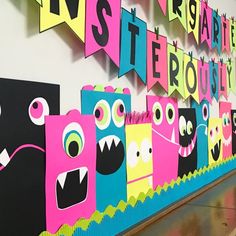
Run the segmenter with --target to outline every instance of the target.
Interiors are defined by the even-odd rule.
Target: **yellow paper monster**
[[[141,192],[147,193],[149,189],[153,187],[153,181],[152,177],[153,173],[153,167],[152,144],[152,125],[150,116],[145,113],[140,114],[131,114],[126,121],[126,126],[125,130],[126,132],[127,170],[127,200],[133,195],[136,199]]]
[[[222,140],[223,136],[222,127],[222,119],[218,118],[211,118],[209,119],[208,132],[208,149],[209,165],[222,161]]]

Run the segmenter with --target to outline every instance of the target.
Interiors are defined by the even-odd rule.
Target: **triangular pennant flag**
[[[53,0],[55,1],[49,0],[42,0],[42,5],[40,8],[40,32],[47,30],[53,27],[65,22],[74,32],[80,39],[83,43],[84,42],[85,32],[85,0],[75,0],[71,1],[65,0]]]
[[[217,102],[219,97],[219,93],[218,84],[219,86],[218,77],[218,63],[214,63],[216,62],[213,60],[209,62],[210,71],[210,75],[211,91],[211,97],[216,99]]]
[[[119,66],[120,60],[119,56],[120,50],[120,14],[121,0],[112,1],[114,0],[101,1],[93,0],[88,0],[86,7],[86,24],[85,55],[86,57],[91,55],[101,49],[103,49],[117,66]]]
[[[221,23],[221,18],[218,14],[218,11],[214,10],[212,12],[212,48],[217,48],[219,54],[221,53],[222,45],[221,47],[222,42],[222,38]]]
[[[159,34],[151,32],[152,31],[147,31],[147,87],[148,91],[158,82],[165,90],[167,93],[168,89],[167,68],[167,38],[159,35]]]
[[[183,69],[183,64],[184,54],[183,50],[179,49],[176,47],[172,45],[168,44],[168,96],[170,96],[174,91],[178,91],[180,95],[184,98],[185,98],[184,92],[184,88]]]
[[[200,9],[200,0],[194,0],[196,1],[188,0],[187,1],[187,32],[190,33],[192,32],[197,43],[198,45],[199,41],[199,27]]]
[[[229,28],[230,34],[229,32],[230,38],[230,46],[231,52],[232,52],[236,50],[236,22],[235,22],[233,17],[232,17],[229,22],[230,22],[230,26]]]
[[[198,83],[198,61],[192,57],[192,53],[190,57],[188,54],[184,54],[184,89],[185,99],[186,99],[191,95],[192,98],[198,103],[199,103]]]
[[[222,15],[224,16],[221,16],[221,22],[222,38],[222,52],[227,51],[225,52],[230,53],[230,36],[229,32],[230,34],[229,28],[230,26],[229,21],[226,17],[226,15]]]
[[[147,26],[145,22],[140,19],[136,17],[135,10],[131,13],[124,9],[122,9],[121,37],[121,43],[120,41],[121,46],[119,76],[120,77],[127,73],[131,70],[135,70],[142,81],[146,85],[146,62],[147,52],[146,54],[147,46]]]
[[[236,88],[235,71],[235,61],[231,58],[229,58],[227,62],[227,75],[228,95],[231,91],[232,92],[235,94],[236,94]]]
[[[167,4],[167,0],[157,0],[164,15],[166,15]]]
[[[218,71],[219,77],[219,98],[223,95],[227,100],[228,95],[227,94],[227,82],[226,78],[227,70],[226,65],[227,64],[223,63],[223,59],[221,59],[218,63],[218,67],[219,73]]]
[[[172,0],[168,0],[169,19],[169,21],[171,21],[177,18],[178,18],[180,22],[183,26],[185,30],[187,30],[187,26],[186,9],[186,4],[185,0],[180,1]]]

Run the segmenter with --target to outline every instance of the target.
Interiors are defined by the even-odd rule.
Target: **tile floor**
[[[218,185],[211,189],[164,217],[147,227],[136,235],[141,236],[178,236],[226,236],[224,235],[236,236],[236,175],[234,175]]]

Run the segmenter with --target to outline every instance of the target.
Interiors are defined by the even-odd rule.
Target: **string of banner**
[[[229,57],[227,61],[221,59],[217,61],[214,58],[207,62],[202,56],[199,60],[194,58],[192,52],[186,53],[179,48],[176,41],[171,44],[167,42],[167,38],[159,34],[159,29],[157,26],[153,32],[147,29],[147,23],[136,16],[136,9],[131,9],[131,12],[121,8],[121,1],[102,0],[76,0],[72,1],[64,0],[36,0],[40,5],[40,33],[64,22],[68,24],[81,41],[85,43],[85,56],[87,57],[95,53],[100,50],[104,50],[114,63],[119,69],[118,76],[120,77],[132,70],[136,72],[149,91],[154,85],[158,84],[171,96],[176,90],[185,100],[191,96],[199,104],[204,98],[211,103],[214,97],[217,101],[222,95],[227,99],[230,92],[236,93],[235,68],[235,60]],[[217,11],[210,8],[207,1],[193,0],[158,0],[164,15],[167,11],[167,4],[168,2],[169,20],[178,18],[181,23],[188,33],[193,33],[197,43],[201,43],[206,42],[210,49],[216,48],[219,54],[224,51],[229,54],[236,50],[236,23],[233,17],[230,20],[226,18],[226,14],[220,16]]]

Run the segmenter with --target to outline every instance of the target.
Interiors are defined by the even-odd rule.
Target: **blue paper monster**
[[[196,112],[197,126],[197,135],[198,139],[197,160],[197,167],[198,169],[208,165],[208,139],[207,134],[208,120],[210,116],[209,103],[208,101],[204,100],[202,101],[200,105],[193,100],[192,101],[191,106],[193,109],[194,107]]]
[[[94,114],[95,118],[96,128],[97,156],[96,161],[96,200],[97,210],[104,211],[108,205],[116,206],[120,200],[127,201],[126,178],[125,135],[124,121],[125,121],[125,112],[131,112],[131,97],[128,89],[115,89],[111,87],[91,86],[85,86],[81,92],[82,114]]]

